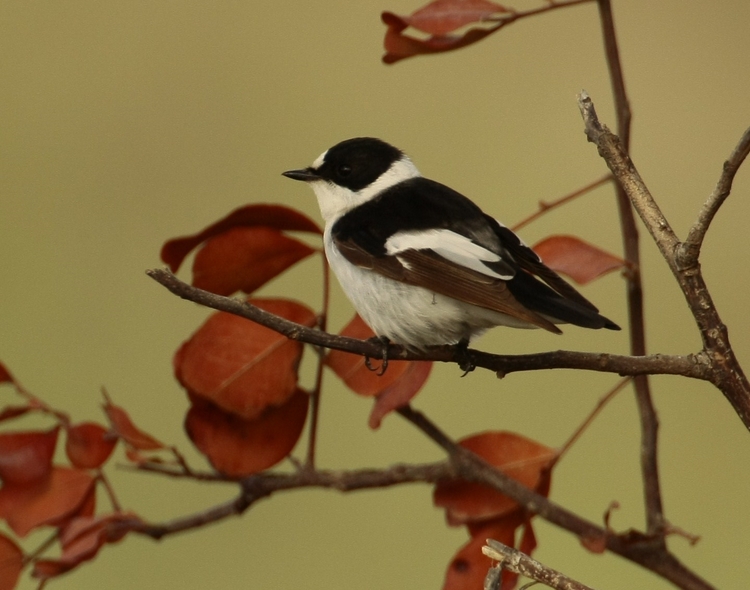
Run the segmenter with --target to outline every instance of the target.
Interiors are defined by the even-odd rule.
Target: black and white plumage
[[[489,216],[467,198],[443,184],[422,177],[410,159],[398,149],[376,138],[355,138],[341,142],[323,153],[310,167],[284,172],[285,176],[308,183],[315,193],[325,224],[324,241],[327,258],[342,287],[362,318],[376,334],[413,350],[424,350],[427,346],[469,342],[470,338],[498,325],[526,328],[540,327],[558,334],[557,323],[569,323],[588,328],[620,329],[616,324],[598,313],[598,309],[547,266],[512,231]]]

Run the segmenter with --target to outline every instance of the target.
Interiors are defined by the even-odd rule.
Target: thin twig
[[[97,477],[104,487],[108,496],[114,512],[122,512],[122,508],[118,500],[114,490],[109,480],[103,470],[99,469],[97,473]]]
[[[540,201],[538,204],[538,210],[524,219],[520,221],[511,227],[512,231],[517,231],[550,211],[567,203],[613,180],[612,174],[607,174],[577,190],[562,197],[550,202]]]
[[[658,468],[658,419],[652,399],[648,375],[641,375],[633,379],[641,427],[641,446],[640,453],[648,533],[654,535],[660,535],[665,523]],[[616,188],[616,197],[619,210],[625,260],[628,264],[630,272],[626,273],[627,297],[629,315],[630,351],[632,355],[645,355],[647,350],[646,344],[642,278],[640,271],[640,243],[631,203],[623,187],[620,183]],[[606,57],[617,115],[617,132],[625,153],[629,153],[631,122],[632,116],[627,95],[610,0],[598,0],[598,4]]]
[[[555,463],[559,461],[562,457],[580,437],[602,410],[606,404],[614,398],[632,379],[632,377],[625,377],[618,382],[615,386],[600,399],[594,408],[582,423],[570,437],[562,446],[559,450],[556,458]]]
[[[724,163],[720,177],[713,191],[699,213],[698,218],[689,231],[686,239],[677,252],[677,264],[682,268],[689,268],[697,264],[702,244],[709,226],[721,206],[729,195],[731,191],[734,178],[741,165],[750,153],[750,127],[744,133],[727,160]]]
[[[560,572],[546,566],[518,550],[492,539],[486,539],[487,545],[482,548],[482,552],[490,558],[499,562],[496,567],[507,570],[534,580],[556,590],[592,590],[591,588],[571,578]]]
[[[310,409],[309,432],[308,444],[305,468],[314,469],[315,463],[315,454],[317,439],[317,431],[324,372],[325,356],[325,351],[319,348],[317,362],[315,380],[312,391],[310,393]],[[318,329],[325,333],[327,329],[327,320],[329,307],[330,291],[330,277],[329,266],[325,256],[321,251],[321,256],[323,268],[322,303],[322,310],[319,316],[317,324]]]

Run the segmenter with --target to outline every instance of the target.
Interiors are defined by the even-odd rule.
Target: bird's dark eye
[[[337,168],[337,172],[340,177],[346,177],[350,175],[352,171],[352,169],[349,165],[342,164]]]

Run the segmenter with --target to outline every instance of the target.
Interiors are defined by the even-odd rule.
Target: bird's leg
[[[380,368],[372,366],[371,360],[369,356],[365,356],[365,366],[371,371],[378,371],[378,376],[382,376],[388,368],[388,350],[390,341],[387,337],[381,336],[375,336],[368,339],[367,341],[382,345],[382,360]]]
[[[474,370],[476,367],[472,360],[468,351],[469,340],[468,338],[464,338],[454,345],[454,359],[464,372],[461,377],[463,377]]]

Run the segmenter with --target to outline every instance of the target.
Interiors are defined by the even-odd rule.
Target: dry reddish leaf
[[[369,417],[368,425],[374,429],[379,428],[382,420],[387,414],[394,410],[404,406],[419,392],[429,376],[433,363],[428,361],[409,361],[407,369],[401,376],[385,389],[378,396]]]
[[[113,450],[117,440],[110,432],[101,425],[91,422],[86,422],[67,428],[66,450],[67,456],[75,467],[87,469],[94,469],[100,467],[109,457]]]
[[[0,534],[0,590],[12,590],[16,585],[24,564],[23,560],[24,556],[22,550],[18,547],[14,541],[4,535]]]
[[[383,375],[379,375],[379,371],[371,371],[366,366],[365,357],[358,355],[336,350],[331,350],[326,359],[326,363],[346,384],[352,391],[364,396],[376,396],[382,393],[405,374],[411,365],[411,361],[389,361],[387,370]],[[357,339],[366,340],[374,336],[373,332],[356,313],[352,320],[341,330],[340,335]],[[380,361],[374,361],[375,365]]]
[[[317,224],[301,213],[290,208],[278,205],[262,204],[253,204],[236,209],[226,217],[207,227],[199,233],[170,240],[165,243],[161,252],[161,259],[168,264],[172,272],[176,272],[185,258],[194,248],[207,239],[225,232],[236,227],[263,226],[284,231],[301,231],[322,234]]]
[[[419,9],[408,17],[401,17],[403,21],[409,25],[426,33],[434,35],[444,35],[472,23],[480,23],[495,15],[508,12],[503,6],[486,0],[436,0]]]
[[[601,534],[599,535],[595,535],[583,536],[579,538],[581,545],[589,551],[595,554],[600,554],[605,553],[607,541],[606,535]]]
[[[547,238],[536,244],[533,248],[550,268],[569,277],[579,284],[585,284],[607,273],[626,266],[624,260],[574,236],[556,235]]]
[[[487,572],[492,565],[492,561],[482,553],[481,549],[489,537],[509,546],[514,546],[515,530],[518,524],[507,519],[501,519],[487,524],[477,531],[470,541],[459,550],[450,563],[444,581],[443,590],[476,590],[482,588]],[[513,586],[506,583],[507,575],[504,571],[502,590],[510,590]]]
[[[221,295],[229,295],[238,291],[242,291],[249,294],[297,262],[316,251],[298,240],[284,235],[281,231],[266,227],[235,227],[207,240],[202,248],[196,255],[193,266],[193,286]]]
[[[94,489],[95,479],[84,470],[55,467],[47,478],[30,485],[4,485],[0,491],[0,518],[4,518],[10,527],[18,536],[23,537],[34,528],[49,524],[58,524],[77,513],[86,503]]]
[[[508,546],[516,548],[527,555],[531,555],[537,546],[536,537],[530,519],[527,515],[518,511],[509,515],[496,519],[479,523],[470,523],[467,527],[472,537],[484,540],[490,538],[499,541]],[[502,574],[501,590],[511,590],[517,585],[518,575],[505,569]],[[518,536],[516,530],[522,527],[520,543],[515,543],[514,539]],[[509,542],[495,535],[501,535],[510,540]]]
[[[433,35],[426,39],[420,39],[404,34],[404,30],[409,26],[409,17],[402,17],[389,12],[383,12],[381,16],[382,22],[388,26],[385,36],[384,45],[386,52],[382,59],[386,64],[391,64],[406,58],[422,54],[428,54],[449,51],[461,48],[477,42],[500,29],[504,23],[499,23],[487,28],[471,28],[462,35]],[[434,22],[431,26],[436,26]]]
[[[48,560],[38,560],[35,564],[32,575],[39,579],[45,580],[62,574],[69,571],[84,562],[93,558],[104,544],[119,541],[128,530],[124,527],[115,533],[111,525],[118,522],[138,520],[137,516],[131,513],[115,513],[96,517],[86,517],[73,519],[60,535],[60,541],[63,548],[62,554],[58,559]]]
[[[212,315],[177,352],[174,358],[175,373],[178,380],[190,393],[208,400],[226,411],[247,419],[255,418],[268,407],[284,403],[296,390],[297,370],[304,346],[269,329],[234,315],[221,312]],[[306,326],[313,326],[317,317],[311,309],[294,301],[278,299],[251,299],[249,302],[269,312]]]
[[[107,398],[103,408],[110,422],[111,427],[115,434],[122,439],[129,445],[140,450],[156,450],[165,448],[165,445],[149,434],[135,426],[125,409],[113,404]]]
[[[5,485],[27,485],[45,479],[50,473],[52,469],[52,459],[56,446],[60,426],[57,426],[48,431],[32,431],[0,434],[0,477]]]
[[[378,396],[370,416],[369,424],[372,429],[378,428],[384,416],[395,409],[408,403],[421,388],[429,376],[432,366],[432,362],[416,361],[389,361],[387,371],[381,376],[378,371],[372,371],[367,368],[364,356],[333,350],[327,356],[326,363],[346,384],[353,392],[366,396]],[[373,332],[357,314],[341,331],[340,335],[364,340],[374,336]]]
[[[549,491],[548,468],[557,455],[555,450],[514,433],[497,431],[478,434],[460,441],[461,446],[465,447],[525,486],[546,496]],[[437,483],[434,494],[434,505],[446,508],[446,517],[449,524],[453,526],[494,518],[512,513],[518,509],[518,505],[510,498],[482,484],[457,481],[446,481]]]
[[[199,450],[206,456],[217,471],[232,477],[240,477],[263,471],[284,459],[296,445],[305,423],[308,405],[308,395],[297,388],[293,396],[281,406],[267,408],[258,418],[250,420],[223,411],[210,403],[201,402],[192,406],[186,417],[185,427],[191,439]]]

